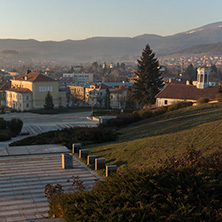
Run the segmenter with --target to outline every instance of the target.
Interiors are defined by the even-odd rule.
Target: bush
[[[130,124],[138,121],[141,120],[141,119],[138,114],[134,112],[135,113],[128,114],[124,114],[119,116],[119,117],[107,120],[106,123],[102,124],[103,126],[116,127],[122,127],[126,126]]]
[[[171,111],[176,110],[182,108],[189,107],[187,106],[191,106],[194,104],[191,102],[178,102],[176,103],[175,103],[169,106],[168,107],[167,111]]]
[[[146,119],[154,116],[153,112],[150,110],[146,110],[142,109],[142,110],[137,111],[138,114],[141,119]]]
[[[100,126],[101,127],[92,127],[94,128],[86,127],[80,127],[63,129],[63,130],[52,131],[40,134],[36,136],[26,138],[22,140],[13,143],[9,145],[12,146],[34,145],[50,144],[62,144],[66,146],[70,149],[71,149],[72,143],[81,143],[84,145],[96,143],[102,143],[106,142],[113,141],[117,138],[117,134],[112,130],[111,129]]]
[[[217,92],[216,97],[216,98],[218,102],[222,102],[222,86],[220,85]]]
[[[168,108],[167,106],[161,106],[163,107],[158,107],[154,112],[153,110],[153,114],[156,116],[163,114],[167,112]]]
[[[11,139],[12,138],[8,135],[0,134],[0,141],[6,141]]]
[[[6,129],[6,121],[2,118],[0,118],[0,129]]]
[[[12,134],[16,136],[16,135],[20,135],[18,134],[20,133],[23,126],[23,123],[20,119],[14,118],[9,121],[7,121],[7,125],[10,130]]]
[[[197,104],[204,104],[209,102],[209,99],[207,98],[200,98],[197,100]]]
[[[65,221],[161,221],[222,221],[222,208],[221,204],[222,194],[222,153],[217,153],[208,158],[204,158],[200,153],[191,149],[180,159],[176,159],[172,158],[165,161],[160,169],[126,170],[118,173],[108,178],[104,181],[98,182],[91,191],[83,191],[78,188],[76,192],[68,193],[63,193],[58,190],[57,194],[50,195],[50,208],[49,215],[52,217],[64,217]],[[53,188],[52,190],[57,191]]]

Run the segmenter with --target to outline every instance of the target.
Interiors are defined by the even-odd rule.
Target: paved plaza
[[[2,115],[0,117],[4,118],[5,120],[9,120],[13,118],[18,118],[22,120],[23,121],[23,125],[22,132],[28,132],[32,135],[37,135],[37,134],[45,132],[64,128],[68,127],[83,126],[88,126],[93,127],[97,125],[99,121],[93,121],[88,118],[91,114],[91,112],[81,112],[77,113],[61,114],[52,114],[48,115],[44,114],[38,114],[30,113],[26,112],[28,113],[10,113]]]
[[[90,116],[92,112],[82,112],[78,113],[60,114],[46,115],[30,113],[15,113],[1,114],[0,117],[4,118],[6,120],[10,120],[13,118],[18,118],[22,120],[23,121],[23,125],[22,132],[29,132],[29,136],[33,136],[46,132],[65,128],[69,128],[79,126],[83,126],[94,127],[98,125],[99,121],[98,119],[91,120]],[[9,141],[0,142],[0,147],[6,147],[11,143],[15,141],[20,140],[28,136],[18,136],[14,138],[13,138]]]
[[[48,202],[44,194],[45,185],[50,184],[52,185],[61,184],[64,190],[68,191],[73,189],[71,181],[71,176],[79,176],[80,180],[82,180],[89,190],[100,177],[93,171],[75,157],[73,161],[73,169],[62,169],[62,161],[61,154],[69,152],[69,151],[66,147],[58,145],[37,145],[35,146],[11,147],[0,147],[0,222],[19,221],[34,221],[48,216]]]

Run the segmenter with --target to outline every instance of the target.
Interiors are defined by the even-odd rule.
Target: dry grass
[[[158,166],[158,159],[166,159],[167,156],[174,156],[179,157],[184,153],[187,146],[192,146],[197,149],[202,151],[205,156],[216,151],[222,150],[222,104],[205,104],[194,107],[189,107],[171,112],[166,114],[137,123],[123,129],[119,130],[120,135],[118,141],[116,142],[103,145],[97,145],[89,147],[92,154],[96,154],[100,157],[105,157],[108,164],[116,164],[122,167],[134,167],[138,168],[148,166]]]

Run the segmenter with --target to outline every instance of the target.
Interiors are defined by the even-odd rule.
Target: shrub
[[[163,107],[159,107],[154,111],[153,112],[153,113],[155,116],[163,114],[167,112],[168,108],[167,106],[161,106]]]
[[[58,195],[53,195],[49,198],[50,206],[49,216],[62,217],[67,221],[222,221],[222,208],[221,203],[222,195],[221,191],[222,187],[222,153],[214,153],[211,157],[205,158],[198,152],[192,149],[189,149],[182,159],[176,159],[172,158],[164,162],[161,168],[156,169],[130,170],[128,169],[111,176],[104,181],[98,182],[91,191],[84,191],[80,190],[70,193],[63,193],[59,190]]]
[[[134,112],[135,113],[128,114],[124,114],[119,116],[119,117],[111,119],[107,121],[105,121],[107,122],[101,125],[105,126],[116,127],[121,127],[126,126],[132,123],[139,121],[141,119],[138,114]]]
[[[0,118],[0,129],[6,129],[6,121],[2,118]]]
[[[207,98],[200,98],[197,100],[197,104],[204,104],[209,102],[209,99]]]
[[[26,138],[22,140],[13,143],[9,145],[12,146],[31,145],[52,144],[62,144],[66,146],[71,149],[72,142],[73,143],[81,143],[84,145],[95,143],[101,143],[106,142],[113,141],[117,138],[117,134],[112,130],[111,129],[100,126],[101,127],[92,127],[94,128],[86,127],[79,127],[63,129],[63,130],[52,131],[40,134],[36,136]]]
[[[169,106],[168,107],[167,111],[171,111],[176,110],[182,108],[189,107],[187,106],[191,106],[194,104],[191,102],[178,102],[176,103],[175,103]]]
[[[222,102],[222,86],[220,85],[217,92],[216,97],[216,99],[219,101],[217,102]]]
[[[0,141],[6,141],[11,139],[12,138],[8,135],[2,134],[0,134]]]
[[[147,110],[141,109],[143,110],[140,110],[137,112],[139,116],[141,119],[145,119],[149,118],[153,116],[153,112],[151,110]]]
[[[20,119],[14,118],[9,121],[7,121],[7,125],[11,132],[12,133],[16,135],[20,135],[19,134],[21,131],[23,124],[23,123]]]

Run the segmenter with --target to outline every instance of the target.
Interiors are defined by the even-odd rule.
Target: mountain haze
[[[131,38],[127,37],[95,37],[82,40],[67,40],[58,42],[54,41],[39,41],[31,39],[26,40],[8,39],[0,39],[0,52],[8,50],[18,52],[17,57],[25,58],[27,57],[35,59],[49,60],[54,59],[63,62],[89,62],[97,60],[106,61],[106,60],[115,61],[121,60],[126,61],[132,61],[139,57],[146,44],[149,44],[153,50],[159,56],[169,54],[182,50],[187,49],[187,53],[192,49],[191,47],[199,45],[203,45],[207,44],[209,49],[211,44],[222,42],[222,22],[217,22],[184,32],[168,36],[162,36],[150,34],[145,34]],[[221,54],[221,50],[217,51],[212,52]]]

